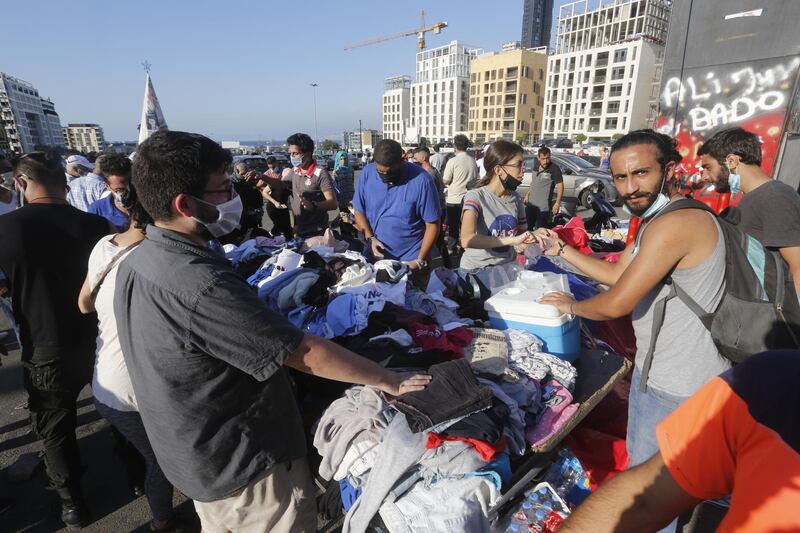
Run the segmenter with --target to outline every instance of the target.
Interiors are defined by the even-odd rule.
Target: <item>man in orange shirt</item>
[[[677,516],[703,501],[731,495],[731,507],[717,531],[751,533],[774,531],[800,531],[800,386],[800,350],[776,350],[756,355],[709,382],[685,402],[656,428],[660,451],[645,463],[617,476],[585,501],[558,532],[653,531],[665,526]]]

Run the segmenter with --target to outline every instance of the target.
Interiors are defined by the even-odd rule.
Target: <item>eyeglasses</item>
[[[228,194],[228,200],[231,200],[233,198],[234,190],[232,182],[229,187],[225,189],[208,190],[204,190],[202,194]]]
[[[519,170],[520,169],[525,168],[525,164],[523,160],[518,163],[514,164],[504,164],[499,166],[504,167],[510,167],[515,168]]]

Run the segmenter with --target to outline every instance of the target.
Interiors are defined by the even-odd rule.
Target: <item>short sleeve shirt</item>
[[[800,247],[800,195],[788,185],[777,180],[773,180],[762,185],[744,195],[738,207],[741,214],[739,226],[742,231],[756,238],[760,243],[769,248]]]
[[[405,162],[403,166],[402,175],[396,184],[389,186],[379,177],[374,163],[368,165],[361,173],[353,200],[354,208],[365,215],[375,236],[385,247],[389,258],[405,261],[417,260],[420,251],[426,223],[437,223],[441,217],[440,198],[433,180],[427,172],[418,165]]]
[[[800,531],[800,419],[797,414],[800,403],[800,350],[779,350],[756,355],[709,382],[657,426],[656,432],[661,455],[672,477],[689,494],[698,499],[705,500],[731,495],[731,507],[717,531],[746,533],[776,531]]]
[[[528,199],[528,203],[544,211],[551,209],[551,199],[554,188],[556,184],[563,183],[563,176],[560,168],[556,165],[552,163],[545,169],[538,168],[532,175],[531,190]]]
[[[274,464],[305,456],[305,443],[298,408],[283,364],[296,348],[304,335],[281,316],[267,309],[244,279],[234,272],[224,257],[173,232],[149,225],[146,239],[119,265],[114,298],[114,307],[120,344],[132,381],[140,413],[158,462],[170,482],[190,498],[206,503],[228,497],[264,475]]]
[[[472,211],[477,214],[477,234],[495,237],[503,237],[514,236],[527,229],[527,223],[523,201],[517,193],[511,192],[503,197],[496,196],[488,187],[484,186],[467,192],[464,198],[463,212]],[[516,253],[513,245],[489,249],[479,249],[469,248],[465,250],[461,260],[460,267],[466,269],[474,269],[507,263],[515,259]]]
[[[318,233],[329,227],[329,220],[327,211],[320,209],[309,211],[301,209],[300,199],[304,197],[310,201],[321,202],[325,200],[323,192],[334,191],[331,176],[327,170],[313,164],[305,170],[299,168],[294,170],[292,177],[292,185],[294,200],[295,228],[297,234],[301,236]]]
[[[89,213],[101,216],[107,220],[120,232],[124,231],[128,224],[128,216],[116,207],[113,195],[109,195],[96,201],[89,206],[88,211]]]

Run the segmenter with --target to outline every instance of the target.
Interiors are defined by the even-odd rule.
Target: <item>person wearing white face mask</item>
[[[90,204],[87,212],[104,217],[114,226],[117,232],[122,232],[127,228],[130,216],[127,203],[128,184],[130,179],[131,162],[125,155],[119,154],[106,155],[103,164],[104,173],[103,181],[110,194]]]
[[[194,501],[204,531],[211,533],[230,531],[316,531],[315,492],[305,457],[307,444],[286,366],[324,378],[373,386],[391,395],[420,390],[431,380],[429,376],[397,374],[323,339],[296,329],[283,317],[270,310],[225,258],[208,249],[209,241],[236,227],[241,214],[241,200],[234,195],[226,169],[231,161],[231,154],[203,135],[174,131],[157,131],[139,146],[133,165],[132,181],[142,205],[155,221],[147,227],[146,238],[119,265],[115,280],[114,311],[120,346],[130,377],[141,419],[158,462],[168,481]]]
[[[796,290],[800,295],[800,194],[787,184],[770,178],[761,168],[761,144],[757,135],[738,127],[721,131],[706,141],[698,151],[701,161],[703,180],[712,184],[718,192],[735,194],[742,191],[743,196],[737,208],[733,208],[726,216],[732,215],[738,218],[738,226],[746,233],[752,236],[767,248],[777,249],[789,267]]]
[[[610,167],[618,192],[631,213],[643,218],[635,244],[628,246],[616,264],[587,256],[567,245],[553,231],[541,229],[534,232],[549,256],[560,256],[589,276],[611,288],[594,297],[577,303],[569,294],[551,293],[541,299],[540,303],[553,305],[563,312],[595,320],[607,320],[632,314],[637,350],[631,388],[627,443],[631,467],[642,463],[658,450],[654,427],[681,403],[709,380],[730,367],[730,362],[719,354],[710,334],[694,313],[678,298],[664,300],[669,293],[668,276],[709,313],[717,308],[724,293],[725,244],[721,228],[712,214],[696,209],[686,209],[662,214],[666,206],[683,200],[679,194],[668,197],[676,163],[681,159],[673,139],[650,130],[637,130],[626,135],[615,143],[610,153]],[[658,323],[657,313],[662,302],[666,303],[657,340],[651,343],[654,322]]]
[[[313,157],[314,149],[314,141],[305,133],[296,133],[287,139],[290,161],[294,170],[292,176],[292,190],[294,202],[295,230],[295,236],[304,238],[323,235],[329,224],[328,211],[338,210],[338,204],[332,179],[327,169],[317,165]]]

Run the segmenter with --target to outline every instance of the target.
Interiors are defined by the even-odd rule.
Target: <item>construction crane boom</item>
[[[420,14],[420,26],[419,28],[396,33],[394,34],[376,37],[362,42],[345,47],[344,50],[347,51],[354,49],[408,36],[417,35],[418,41],[418,49],[423,51],[426,47],[425,34],[431,32],[438,34],[449,24],[445,21],[441,21],[429,26],[425,26],[425,12],[423,9]]]

